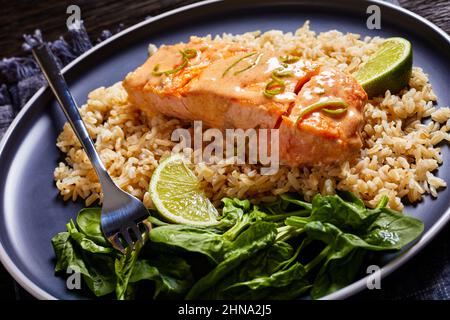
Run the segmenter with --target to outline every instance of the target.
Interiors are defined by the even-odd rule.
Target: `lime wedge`
[[[387,38],[381,46],[360,69],[355,76],[356,80],[360,83],[367,93],[369,98],[375,96],[383,94],[389,89],[392,93],[396,93],[407,85],[412,71],[412,64],[413,56],[411,43],[407,40],[399,37]]]
[[[149,189],[151,196],[153,202],[160,214],[169,221],[176,223],[200,226],[211,225],[217,223],[218,212],[211,202],[200,189],[198,179],[190,169],[186,166],[185,161],[181,155],[173,155],[161,162],[154,172],[152,176]]]

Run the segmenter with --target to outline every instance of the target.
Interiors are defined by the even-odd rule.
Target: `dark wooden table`
[[[146,18],[180,6],[195,2],[195,0],[148,0],[144,1],[128,0],[70,0],[48,1],[0,0],[0,57],[7,57],[21,55],[22,34],[31,33],[36,29],[40,29],[48,41],[56,39],[65,32],[67,15],[66,10],[69,5],[76,4],[81,8],[81,17],[84,21],[91,39],[97,39],[104,29],[116,30],[119,26],[123,29]],[[450,34],[450,0],[396,0],[400,5],[430,20]],[[15,285],[4,269],[0,265],[0,299],[12,299],[28,297],[23,291]],[[450,228],[448,226],[434,242],[449,241]],[[417,259],[427,259],[427,252]],[[405,268],[412,268],[415,266],[409,266]]]
[[[47,40],[53,40],[60,36],[65,30],[65,24],[67,17],[66,10],[69,5],[75,4],[81,8],[81,15],[92,39],[96,39],[104,29],[115,29],[121,24],[125,27],[132,25],[146,18],[180,6],[195,2],[195,0],[149,0],[145,1],[125,0],[70,0],[48,1],[0,0],[1,13],[0,36],[0,57],[6,57],[20,54],[21,50],[22,37],[23,33],[30,33],[37,28],[41,29]],[[403,7],[417,13],[433,22],[450,34],[450,0],[397,0]]]

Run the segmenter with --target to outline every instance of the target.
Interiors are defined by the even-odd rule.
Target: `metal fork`
[[[76,104],[50,50],[46,44],[40,44],[33,47],[32,52],[58,101],[74,131],[92,164],[98,176],[104,196],[101,214],[101,229],[104,235],[115,249],[125,252],[126,247],[134,249],[136,240],[142,242],[142,232],[147,232],[151,229],[151,225],[146,218],[150,215],[143,203],[133,196],[121,190],[114,182],[105,168],[94,146],[93,142],[89,136],[87,129],[81,117]]]

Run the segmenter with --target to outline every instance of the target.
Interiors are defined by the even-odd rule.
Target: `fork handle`
[[[89,135],[88,131],[80,115],[76,102],[71,94],[52,53],[46,44],[41,44],[33,48],[32,52],[50,86],[75,133],[84,149],[94,168],[99,178],[104,194],[108,192],[104,189],[114,189],[116,186],[112,179],[109,175],[102,162]]]

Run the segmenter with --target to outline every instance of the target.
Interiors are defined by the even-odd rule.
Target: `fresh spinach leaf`
[[[365,242],[371,246],[372,250],[398,250],[402,248],[419,237],[424,230],[424,226],[423,222],[415,218],[399,213],[388,208],[381,208],[381,213],[378,217],[368,228],[367,232],[362,236]]]
[[[140,249],[141,251],[142,246],[140,242],[137,242],[135,246],[135,250],[128,249],[126,253],[118,255],[115,261],[114,266],[115,274],[117,279],[115,288],[116,296],[118,300],[124,300],[133,295],[129,289],[129,285],[130,279],[134,271],[135,266],[138,260]]]
[[[70,232],[62,232],[54,236],[51,241],[56,257],[57,262],[55,268],[55,272],[61,271],[66,272],[69,267],[76,269],[85,273],[88,273],[87,269],[81,256],[77,250],[76,251],[72,242],[71,243]]]
[[[336,291],[346,286],[351,283],[361,268],[365,256],[367,251],[360,249],[353,249],[350,250],[332,251],[318,273],[313,284],[311,292],[311,296],[314,300]]]
[[[86,208],[81,210],[78,214],[76,219],[78,227],[82,233],[83,233],[91,240],[100,245],[105,246],[109,246],[108,241],[104,237],[101,231],[101,225],[100,221],[101,213],[101,208]]]
[[[253,210],[247,213],[242,215],[236,222],[234,226],[229,229],[223,234],[223,238],[232,241],[238,237],[240,233],[241,233],[247,228],[257,221],[259,221],[263,220],[266,215],[266,214],[258,210],[257,207],[254,207]]]
[[[285,207],[285,205],[279,203],[263,206],[262,209],[255,205],[252,206],[248,200],[243,200],[226,198],[222,200],[224,204],[223,213],[224,217],[219,221],[227,221],[226,225],[230,227],[223,235],[225,239],[232,241],[244,230],[257,221],[263,221],[280,223],[282,224],[287,217],[300,215],[300,216],[308,214],[309,210],[298,210],[290,212],[283,212],[280,210],[275,210],[274,207]],[[289,201],[300,202],[290,198],[286,198],[289,200],[280,200],[287,203]]]
[[[387,197],[383,197],[375,209],[369,209],[364,206],[364,203],[350,192],[340,192],[340,195],[325,196],[317,195],[313,198],[312,205],[311,215],[307,217],[292,216],[285,219],[285,224],[289,226],[293,226],[297,228],[302,228],[308,223],[314,221],[319,221],[323,223],[329,223],[346,232],[361,236],[365,234],[369,228],[373,229],[377,228],[381,228],[376,221],[381,221],[384,219],[393,219],[396,217],[402,217],[402,224],[408,224],[407,228],[413,233],[421,233],[420,226],[421,222],[418,220],[395,211],[389,209],[385,207],[387,203]],[[379,220],[380,215],[384,218]]]
[[[87,254],[83,254],[83,259],[85,263],[88,268],[89,272],[88,274],[83,274],[83,278],[86,283],[92,292],[97,296],[103,296],[110,293],[114,292],[116,284],[116,277],[114,273],[114,257],[109,255]]]
[[[360,236],[353,234],[343,232],[333,225],[329,223],[323,223],[318,221],[314,221],[306,224],[304,228],[309,237],[313,239],[320,240],[336,248],[342,248],[346,246],[357,247],[373,251],[397,250],[401,248],[416,239],[421,233],[423,229],[423,225],[419,220],[406,216],[402,217],[397,214],[387,216],[382,216],[370,227],[368,232]]]
[[[115,285],[115,277],[112,266],[113,264],[114,258],[106,254],[95,254],[91,252],[84,254],[83,250],[71,236],[69,232],[58,233],[52,240],[52,243],[56,256],[57,261],[55,269],[56,272],[66,272],[70,267],[73,271],[82,273],[85,282],[93,293],[97,296],[104,296],[114,291]]]
[[[158,244],[187,251],[200,253],[205,255],[213,262],[217,264],[222,260],[229,242],[223,240],[222,235],[216,233],[203,228],[199,228],[183,225],[165,225],[163,226],[157,227],[151,230],[149,238],[152,244]]]
[[[216,284],[220,280],[233,270],[240,265],[240,263],[252,257],[259,251],[269,246],[274,242],[276,235],[276,228],[275,224],[266,222],[258,221],[253,224],[239,235],[233,242],[224,256],[224,260],[217,265],[212,271],[195,283],[185,298],[190,299],[194,299],[200,296],[200,294]]]
[[[153,216],[149,216],[147,219],[152,225],[153,227],[157,226],[170,225],[169,223],[165,222],[164,222],[161,220]]]
[[[78,231],[73,221],[71,220],[67,226],[68,231],[72,239],[85,251],[93,253],[99,253],[108,254],[113,253],[114,249],[110,247],[106,247],[98,244],[92,240],[85,234]]]
[[[338,196],[342,199],[348,203],[350,203],[357,207],[362,208],[360,209],[365,209],[366,207],[363,201],[354,194],[352,192],[340,190],[337,193]],[[387,199],[387,197],[385,195],[383,198],[383,203],[385,198]]]
[[[155,282],[155,289],[154,298],[160,297],[173,299],[183,297],[193,284],[193,278],[190,267],[184,259],[170,255],[157,255],[148,260],[138,260],[133,271],[132,275],[129,280],[132,284],[144,280],[149,280]]]
[[[250,259],[248,259],[241,263],[238,268],[233,269],[227,276],[222,279],[205,293],[202,294],[202,298],[213,299],[234,299],[225,292],[225,289],[237,283],[245,282],[256,278],[269,276],[294,262],[297,252],[294,255],[294,250],[290,244],[281,241],[277,241],[271,246],[262,250],[256,255]]]
[[[299,217],[295,220],[293,216],[290,220],[298,223],[302,222],[305,223],[313,221],[317,221],[326,222],[334,225],[343,230],[351,232],[356,232],[363,228],[372,222],[379,214],[379,210],[369,210],[357,203],[351,202],[347,202],[337,195],[327,196],[316,195],[313,199],[311,215],[305,218]]]
[[[292,266],[285,270],[278,271],[266,276],[257,277],[247,281],[235,283],[224,289],[225,294],[230,298],[232,297],[236,299],[264,299],[270,297],[270,295],[277,292],[277,289],[286,287],[290,285],[295,281],[298,281],[305,277],[306,273],[304,266],[296,261]]]
[[[417,219],[403,215],[383,207],[382,212],[375,221],[361,237],[353,234],[343,232],[333,225],[329,223],[323,223],[319,221],[314,221],[309,223],[304,226],[305,231],[310,238],[322,241],[329,245],[329,252],[326,260],[319,272],[314,283],[311,293],[313,298],[318,298],[335,291],[351,283],[361,267],[364,257],[368,251],[398,250],[414,240],[420,235],[423,229],[423,224]]]
[[[241,282],[261,276],[266,276],[270,275],[283,267],[283,264],[290,260],[294,254],[294,250],[290,244],[281,241],[277,241],[271,246],[263,250],[256,256],[251,259],[246,260],[241,266],[235,270],[234,269],[232,274],[228,275],[226,279],[228,283],[223,287],[227,287],[234,283]]]
[[[296,194],[285,193],[285,194],[280,195],[281,202],[282,204],[282,208],[284,208],[283,212],[285,212],[289,204],[292,204],[300,207],[307,211],[312,211],[312,204],[298,199],[298,195]]]

